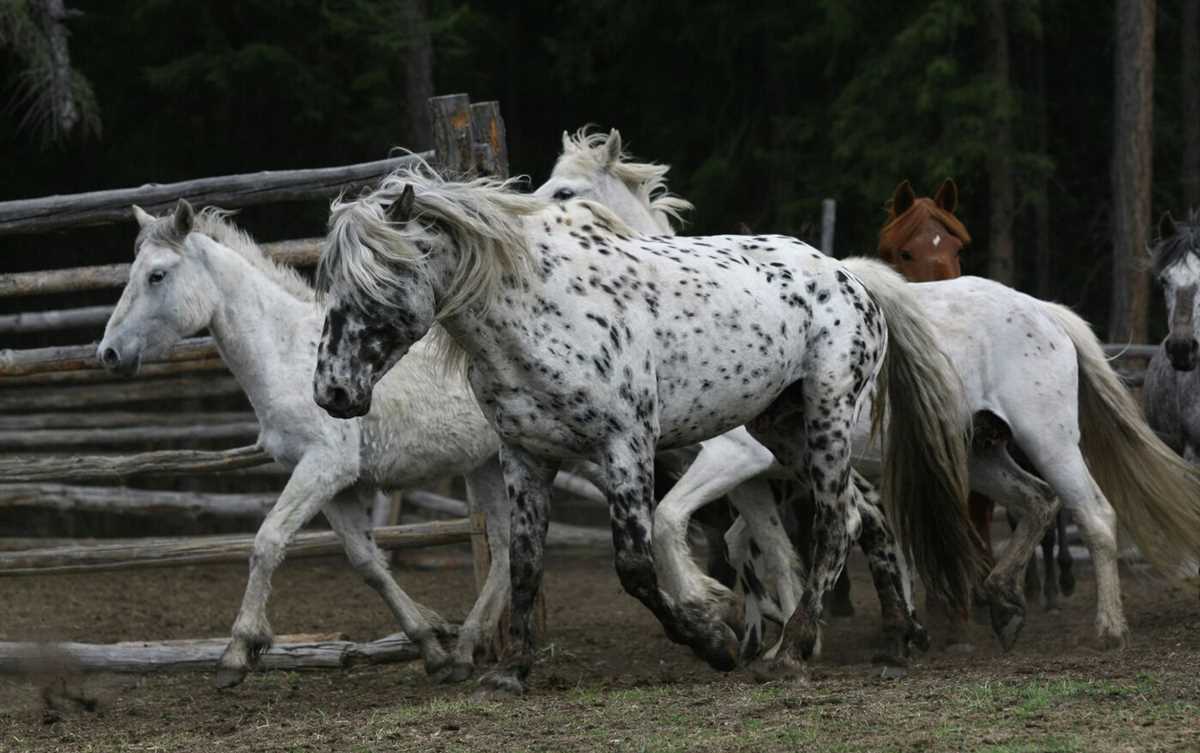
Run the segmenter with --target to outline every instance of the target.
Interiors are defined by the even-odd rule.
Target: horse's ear
[[[940,208],[951,214],[956,212],[958,205],[958,189],[952,178],[946,178],[935,195],[934,200],[935,204]]]
[[[572,144],[571,137],[568,131],[564,129],[562,133],[562,149],[565,153]]]
[[[614,128],[611,130],[605,145],[606,155],[606,166],[610,167],[620,161],[622,150],[621,137],[619,131]]]
[[[195,214],[192,206],[187,200],[182,198],[178,200],[173,216],[173,228],[175,232],[180,239],[185,238],[192,230],[194,223]]]
[[[891,212],[893,216],[898,216],[902,214],[912,207],[916,198],[909,180],[904,180],[898,185],[893,194],[891,202]]]
[[[397,223],[406,223],[412,219],[415,201],[415,193],[412,184],[406,184],[401,194],[385,211],[386,214],[391,221]]]
[[[137,205],[132,205],[132,212],[135,219],[139,225],[139,227],[146,227],[153,223],[156,219],[155,217]]]
[[[1165,240],[1175,236],[1177,229],[1176,224],[1170,211],[1168,210],[1161,216],[1158,227],[1159,235],[1160,240]]]

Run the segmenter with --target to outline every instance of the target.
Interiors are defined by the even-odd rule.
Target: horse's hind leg
[[[806,584],[800,603],[785,625],[782,649],[776,658],[776,669],[791,673],[803,668],[801,662],[811,658],[818,641],[824,593],[831,588],[844,567],[849,543],[848,521],[853,498],[860,495],[850,482],[851,430],[861,396],[837,389],[850,375],[837,376],[827,373],[812,375],[812,387],[807,389],[798,383],[787,388],[762,415],[746,426],[751,433],[773,452],[778,460],[810,484],[815,511]]]
[[[417,603],[400,588],[388,569],[384,554],[371,537],[372,525],[370,511],[374,498],[374,489],[360,486],[355,490],[356,494],[339,494],[323,510],[331,527],[340,538],[350,565],[359,573],[370,587],[380,594],[406,635],[419,646],[427,673],[438,682],[461,681],[469,675],[470,667],[455,667],[440,643],[438,633],[446,633],[446,626],[441,617],[431,610]]]
[[[1060,509],[1056,521],[1058,533],[1058,550],[1057,559],[1059,570],[1059,583],[1062,595],[1069,598],[1074,592],[1076,583],[1073,571],[1073,560],[1067,536],[1067,522],[1068,510]]]
[[[1055,516],[1055,522],[1048,527],[1043,537],[1041,546],[1043,563],[1042,594],[1046,610],[1051,611],[1058,610],[1059,585],[1054,554],[1055,545],[1057,537],[1057,522],[1062,516],[1061,508]],[[1031,563],[1032,569],[1036,563]]]
[[[1036,602],[1041,599],[1043,589],[1041,577],[1038,571],[1036,552],[1030,558],[1024,570],[1024,595],[1027,603],[1031,600]],[[1006,513],[1011,532],[1016,533],[1019,522],[1019,516],[1009,509]],[[1050,535],[1052,529],[1047,528],[1047,532],[1043,534],[1041,541],[1041,548],[1045,550],[1047,540],[1045,536]]]
[[[496,633],[504,609],[510,598],[509,548],[510,544],[511,507],[506,493],[504,479],[497,460],[492,458],[466,476],[467,493],[473,509],[485,514],[491,563],[485,583],[469,614],[460,629],[455,654],[455,662],[460,666],[472,667],[476,655]]]
[[[266,613],[273,573],[285,556],[286,546],[303,525],[313,518],[325,503],[354,480],[354,474],[342,466],[338,456],[309,453],[298,463],[279,498],[260,526],[256,534],[250,559],[250,572],[242,603],[233,626],[231,640],[220,659],[215,682],[218,687],[229,687],[240,683],[256,662],[259,655],[272,644],[272,633]]]
[[[906,664],[910,642],[923,651],[929,648],[929,636],[923,625],[917,620],[911,589],[911,580],[894,535],[879,505],[879,495],[873,486],[855,472],[852,477],[860,496],[858,511],[861,519],[859,544],[867,558],[868,564],[880,603],[884,638],[883,650],[875,659],[883,663]]]

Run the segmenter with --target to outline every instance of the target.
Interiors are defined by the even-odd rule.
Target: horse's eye
[[[909,262],[913,261],[913,257],[912,253],[906,250],[902,250],[900,253],[901,259],[904,261]]]
[[[558,201],[565,201],[574,197],[576,192],[571,189],[567,188],[560,188],[553,194],[553,198]]]
[[[149,276],[149,283],[153,285],[162,282],[168,273],[164,270],[159,269],[151,272]]]

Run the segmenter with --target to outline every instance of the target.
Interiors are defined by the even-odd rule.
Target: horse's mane
[[[623,151],[615,163],[609,164],[605,147],[608,139],[607,134],[591,131],[588,125],[563,139],[563,150],[557,164],[584,172],[600,172],[606,170],[623,183],[658,217],[662,219],[664,229],[671,229],[671,220],[682,225],[683,221],[682,213],[695,208],[690,202],[669,192],[666,180],[670,165],[632,162],[629,155]]]
[[[888,218],[880,232],[878,247],[878,251],[899,251],[903,245],[907,243],[924,223],[930,220],[940,223],[965,246],[971,242],[971,238],[963,223],[951,213],[941,208],[931,198],[923,197],[915,200],[912,206],[897,216],[892,205],[887,206]]]
[[[247,232],[237,226],[227,218],[234,212],[216,207],[205,207],[194,215],[192,232],[198,232],[237,253],[253,266],[275,282],[286,292],[301,301],[310,302],[315,301],[315,294],[312,288],[294,268],[278,263],[265,254],[262,249]],[[182,252],[184,239],[175,230],[173,217],[169,214],[140,229],[135,244],[135,255],[147,241]]]
[[[394,270],[401,267],[421,267],[433,249],[449,242],[455,246],[460,258],[437,314],[439,321],[471,307],[485,309],[496,296],[506,275],[523,278],[532,272],[532,256],[526,243],[523,218],[547,207],[547,202],[512,190],[517,179],[478,178],[467,182],[444,181],[426,162],[418,160],[384,178],[377,188],[349,202],[340,198],[332,202],[329,229],[316,271],[317,295],[324,295],[336,282],[349,303],[362,311],[395,309],[390,292],[401,283]],[[387,213],[409,185],[415,190],[412,220],[394,224]],[[465,365],[465,355],[439,326],[434,337],[448,366]]]
[[[1160,240],[1154,249],[1152,259],[1154,274],[1159,275],[1168,268],[1185,260],[1189,253],[1200,255],[1200,209],[1194,209],[1189,212],[1188,219],[1174,222],[1175,232],[1170,238]]]

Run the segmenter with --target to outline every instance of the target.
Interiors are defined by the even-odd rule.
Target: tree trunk
[[[1113,152],[1111,170],[1113,201],[1112,224],[1113,264],[1113,288],[1108,340],[1119,343],[1146,341],[1149,298],[1149,276],[1141,261],[1150,229],[1152,166],[1154,44],[1156,0],[1116,0],[1116,35]]]
[[[994,122],[993,143],[988,162],[990,207],[988,277],[1011,286],[1014,280],[1014,247],[1012,233],[1012,225],[1014,218],[1014,195],[1011,158],[1012,148],[1011,116],[1012,108],[1010,85],[1010,58],[1007,21],[1004,0],[989,0],[987,9],[990,50],[988,68],[996,93],[998,108]]]
[[[1184,149],[1182,184],[1183,202],[1181,209],[1188,210],[1200,208],[1200,0],[1183,0],[1181,24],[1181,98],[1183,106]]]
[[[401,14],[408,32],[408,48],[405,63],[405,93],[406,131],[404,145],[412,151],[422,151],[432,148],[432,133],[426,103],[434,94],[432,45],[425,0],[402,0],[401,5]]]
[[[1050,207],[1049,194],[1051,183],[1048,175],[1041,180],[1033,198],[1032,207],[1034,225],[1035,289],[1037,297],[1048,300],[1055,298],[1057,293],[1053,280],[1053,253],[1050,236]],[[1042,33],[1031,39],[1033,62],[1033,102],[1038,154],[1043,157],[1049,154],[1047,89],[1046,85],[1045,22],[1044,5],[1039,2],[1036,10],[1042,17]]]
[[[72,84],[73,72],[71,66],[67,38],[68,34],[64,25],[67,15],[63,0],[38,0],[30,3],[29,7],[45,40],[46,58],[49,64],[44,70],[45,80],[39,83],[47,92],[49,132],[57,136],[65,136],[74,130],[79,121],[79,112],[76,106]]]

